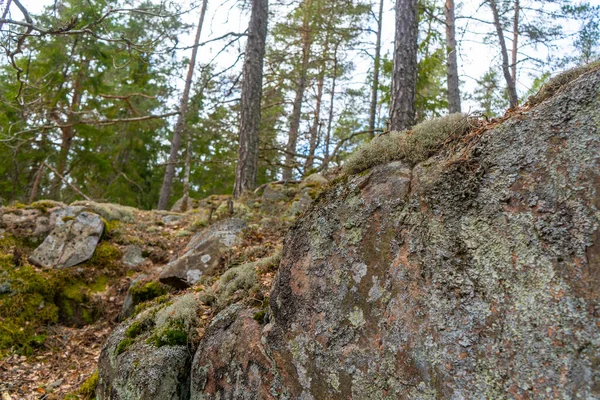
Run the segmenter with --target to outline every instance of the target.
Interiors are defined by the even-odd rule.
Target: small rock
[[[29,258],[30,262],[37,266],[49,268],[67,268],[85,262],[91,258],[101,237],[104,228],[104,224],[102,220],[98,215],[87,212],[82,212],[75,217],[57,219],[55,227],[38,248],[37,247],[33,253]]]
[[[140,246],[136,245],[129,245],[125,247],[123,254],[122,261],[126,266],[134,268],[145,262],[147,260],[142,255],[142,250]]]
[[[179,289],[186,288],[198,282],[201,276],[214,274],[221,265],[221,261],[224,251],[234,246],[239,240],[239,236],[242,230],[245,226],[245,221],[238,219],[229,219],[217,223],[192,237],[189,243],[184,250],[184,254],[180,257],[167,265],[159,276],[159,280],[163,283]]]

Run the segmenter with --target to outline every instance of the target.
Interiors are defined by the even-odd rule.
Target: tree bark
[[[189,95],[191,88],[200,38],[208,0],[204,0],[199,19],[192,53],[188,69],[183,93],[180,102],[179,115],[178,115],[172,140],[170,152],[161,189],[158,207],[159,210],[165,210],[167,207],[174,176],[175,172],[175,164],[178,155],[182,134],[184,130],[186,122],[186,116],[188,105]]]
[[[302,54],[298,81],[292,111],[290,118],[290,126],[288,134],[288,142],[286,148],[287,152],[285,160],[285,166],[282,172],[283,181],[292,179],[293,167],[295,163],[295,158],[289,154],[296,153],[296,149],[299,129],[301,116],[302,103],[306,86],[308,68],[308,64],[310,57],[310,50],[312,43],[312,35],[310,29],[310,10],[311,0],[304,0],[303,6],[305,9],[303,15],[301,50]]]
[[[251,0],[252,9],[249,26],[243,72],[240,109],[241,107],[240,120],[239,139],[238,162],[236,168],[235,180],[233,193],[235,198],[239,198],[245,191],[255,188],[258,162],[259,138],[259,128],[261,113],[261,106],[264,58],[266,43],[268,16],[268,0]]]
[[[461,112],[461,106],[457,57],[455,30],[455,9],[454,0],[446,0],[445,9],[447,64],[447,77],[448,99],[448,108],[450,113],[457,113]]]
[[[305,163],[305,172],[306,172],[313,168],[315,154],[319,136],[319,126],[321,122],[320,114],[321,110],[325,77],[328,58],[329,58],[329,30],[326,34],[324,46],[317,84],[317,92],[314,116],[313,117],[313,122],[310,130],[309,153]]]
[[[396,0],[396,18],[395,43],[391,89],[390,122],[390,129],[398,131],[408,129],[415,123],[415,106],[417,71],[417,45],[418,30],[417,17],[417,0]]]
[[[62,182],[61,175],[64,175],[67,166],[68,158],[75,132],[74,124],[78,121],[77,112],[80,108],[83,91],[83,81],[86,76],[89,63],[89,60],[82,60],[80,68],[73,84],[73,90],[71,104],[68,111],[67,122],[60,128],[61,134],[61,141],[56,168],[57,173],[54,178],[52,186],[52,198],[59,199]],[[55,114],[58,123],[61,124],[59,116]]]
[[[372,87],[370,108],[369,117],[369,129],[371,132],[371,137],[375,136],[376,113],[377,109],[380,62],[382,27],[382,23],[384,0],[380,0],[377,24],[377,35],[375,53],[373,73],[373,82]]]
[[[519,0],[515,0],[515,7],[513,23],[513,38],[512,53],[511,74],[512,80],[516,87],[517,71],[518,46],[519,30],[519,24],[520,4]]]
[[[322,170],[327,171],[330,158],[329,154],[329,150],[331,139],[331,134],[333,122],[334,110],[334,101],[335,97],[336,81],[338,70],[338,57],[337,59],[338,44],[335,45],[333,56],[334,65],[333,68],[333,74],[331,92],[330,101],[329,114],[326,137],[325,140],[325,148],[323,164]]]
[[[511,108],[517,107],[518,103],[518,97],[516,91],[515,81],[512,79],[510,69],[508,53],[502,27],[496,2],[495,0],[489,0],[489,4],[493,14],[494,21],[494,25],[496,29],[499,41],[502,60],[502,69],[507,85],[507,89],[509,96],[509,103]]]
[[[187,144],[185,164],[184,171],[183,190],[183,194],[182,211],[188,211],[188,206],[190,195],[190,185],[191,163],[191,152],[192,146],[191,135],[188,129],[187,134]]]

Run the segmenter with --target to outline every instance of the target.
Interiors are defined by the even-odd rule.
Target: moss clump
[[[85,399],[90,399],[94,398],[96,389],[98,383],[99,377],[98,370],[95,370],[93,374],[84,381],[80,387],[78,393]]]
[[[64,216],[63,218],[62,216],[62,221],[66,223],[67,222],[74,220],[76,218],[73,216]]]
[[[253,319],[262,325],[263,324],[267,322],[266,319],[268,311],[269,303],[269,299],[268,297],[264,300],[263,304],[263,308],[259,311],[254,314]]]
[[[219,279],[217,290],[205,289],[200,295],[200,300],[205,304],[214,306],[218,309],[222,309],[235,302],[243,300],[252,296],[260,291],[256,269],[256,262],[244,264],[227,270]]]
[[[131,338],[126,337],[122,340],[119,343],[116,349],[116,355],[119,355],[126,351],[134,342],[135,341]]]
[[[57,207],[62,207],[65,205],[61,203],[51,200],[40,200],[35,202],[34,202],[29,205],[29,208],[33,209],[37,209],[41,211],[42,213],[46,213],[49,209]]]
[[[0,252],[0,275],[8,289],[0,297],[0,353],[12,347],[21,354],[31,354],[34,348],[39,347],[45,341],[45,326],[58,322],[59,314],[59,309],[53,300],[60,289],[62,283],[58,273],[40,271],[27,264],[17,267],[12,264],[12,255],[7,255]]]
[[[164,329],[158,334],[153,335],[148,341],[157,347],[168,346],[186,345],[188,342],[188,337],[187,332],[182,329],[174,328],[169,327],[169,328]]]
[[[529,97],[528,102],[530,105],[535,106],[553,96],[563,88],[567,84],[578,78],[585,73],[600,69],[600,60],[598,60],[589,64],[567,70],[550,79],[546,84],[544,84],[537,94]]]
[[[167,287],[158,282],[152,281],[144,284],[140,283],[133,285],[130,289],[130,293],[132,297],[133,304],[136,305],[156,298],[165,295],[168,291]]]
[[[197,320],[197,303],[193,294],[186,294],[176,300],[173,304],[157,311],[154,320],[156,328],[151,336],[147,339],[147,343],[153,344],[157,347],[168,345],[170,346],[187,344],[193,328],[196,324]]]
[[[92,266],[97,269],[101,269],[105,268],[111,270],[118,270],[120,267],[120,260],[122,257],[122,253],[120,249],[116,246],[108,242],[102,241],[97,247],[91,259],[84,264],[87,265]]]
[[[241,202],[235,201],[233,203],[233,214],[231,215],[239,218],[243,218],[247,216],[251,212],[250,208]],[[230,216],[228,203],[226,201],[221,203],[214,213],[214,217],[217,219],[221,219],[226,218]]]
[[[244,265],[227,270],[221,277],[219,281],[218,296],[219,294],[219,302],[224,303],[238,290],[248,290],[253,288],[257,283],[257,275],[254,263],[244,264]]]
[[[137,305],[134,310],[132,317],[137,315],[150,308],[157,306],[167,306],[171,304],[171,297],[168,295],[163,295],[151,300]]]
[[[84,206],[90,211],[100,215],[108,221],[114,221],[112,220],[122,221],[128,223],[134,223],[134,214],[135,208],[116,204],[106,203],[98,203],[91,201],[76,201],[70,205],[79,206]]]
[[[471,127],[471,121],[469,117],[463,114],[457,113],[423,122],[415,126],[410,131],[392,132],[378,136],[369,142],[362,145],[352,154],[343,166],[344,175],[356,174],[375,166],[397,160],[403,160],[412,165],[425,160],[434,154],[446,140],[453,136],[460,136],[466,133]]]

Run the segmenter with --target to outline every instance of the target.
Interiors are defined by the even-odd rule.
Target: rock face
[[[584,77],[548,102],[483,134],[465,161],[441,162],[430,160],[411,169],[399,162],[375,168],[329,190],[293,229],[286,243],[280,270],[271,294],[272,322],[265,331],[266,345],[292,398],[314,399],[333,398],[375,399],[388,398],[600,398],[600,210],[600,71]]]
[[[261,333],[262,327],[252,316],[259,310],[248,310],[239,305],[233,305],[219,314],[211,323],[200,344],[194,358],[191,376],[191,400],[233,399],[239,400],[272,399],[276,398],[270,392],[273,379],[270,362],[263,350],[261,342]]]
[[[235,245],[238,241],[238,237],[245,225],[245,221],[238,219],[227,219],[213,225],[209,228],[195,235],[186,247],[182,256],[167,265],[161,273],[159,278],[161,282],[177,288],[186,288],[198,281],[202,275],[207,275],[214,274],[221,264],[221,259],[227,249]]]
[[[289,232],[270,298],[270,311],[263,326],[254,320],[255,311],[234,304],[217,315],[204,334],[189,369],[190,391],[164,398],[224,399],[539,399],[543,398],[600,399],[600,70],[580,77],[546,102],[472,138],[449,154],[439,155],[413,167],[398,160],[342,180],[322,194]],[[160,381],[165,371],[146,372]],[[178,364],[171,374],[185,374],[184,367]],[[119,366],[119,377],[133,373]],[[100,377],[105,376],[101,358]]]
[[[75,216],[68,214],[71,213],[70,206],[60,211],[65,215],[60,215],[56,218],[55,227],[36,250],[32,254],[28,260],[33,264],[41,267],[54,268],[68,268],[86,261],[91,258],[101,237],[104,227],[104,223],[98,215],[87,212],[72,212]]]

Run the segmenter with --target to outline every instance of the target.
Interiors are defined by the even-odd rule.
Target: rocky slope
[[[597,69],[567,85],[536,108],[519,110],[500,125],[468,133],[436,156],[414,166],[398,160],[343,178],[329,188],[288,233],[266,315],[256,303],[252,308],[239,304],[227,307],[202,328],[193,358],[186,355],[174,373],[189,390],[177,390],[169,380],[162,380],[161,387],[140,393],[144,380],[124,367],[135,358],[142,372],[149,362],[138,353],[115,355],[118,340],[109,341],[100,360],[111,358],[110,367],[101,366],[98,398],[247,399],[285,398],[290,399],[371,399],[600,398],[600,230],[600,73]],[[150,317],[141,316],[128,321],[115,334],[122,342],[125,330]],[[157,304],[155,314],[164,308]]]
[[[88,398],[93,394],[98,377],[96,367],[101,349],[111,331],[118,332],[114,325],[134,314],[142,314],[156,302],[167,308],[172,303],[179,304],[183,289],[195,284],[192,293],[203,287],[202,295],[206,305],[199,305],[193,298],[190,314],[195,325],[172,326],[173,318],[164,315],[155,321],[171,328],[199,329],[211,319],[215,312],[231,303],[261,304],[270,289],[274,276],[274,266],[278,263],[283,236],[298,214],[305,210],[325,182],[316,176],[300,184],[269,184],[238,202],[230,202],[229,196],[212,196],[203,200],[193,200],[187,212],[177,209],[171,212],[139,210],[129,207],[91,202],[77,202],[70,205],[44,200],[28,205],[18,204],[0,208],[0,392],[2,399],[73,398]],[[154,345],[145,347],[159,360],[158,345],[179,343],[182,330],[153,328]],[[128,336],[129,341],[121,345],[120,352],[130,354],[141,346]],[[198,341],[198,334],[189,335],[193,347]],[[183,351],[175,354],[189,354],[185,345]],[[168,345],[162,349],[172,355]]]

